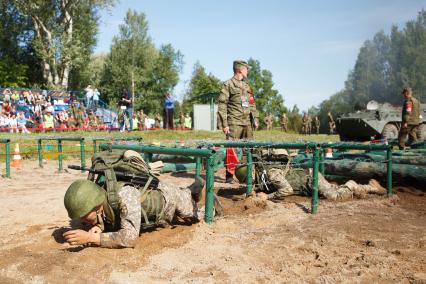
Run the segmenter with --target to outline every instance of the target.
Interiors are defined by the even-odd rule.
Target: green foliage
[[[0,59],[0,86],[10,87],[14,88],[18,88],[26,85],[28,79],[27,76],[27,72],[28,66],[23,64],[16,64],[9,56],[4,58]]]
[[[248,75],[248,79],[253,90],[256,102],[256,106],[259,112],[259,118],[261,123],[263,123],[265,116],[270,112],[274,118],[275,124],[278,124],[279,118],[283,112],[287,113],[283,98],[276,89],[273,88],[274,84],[272,78],[272,74],[269,70],[261,69],[259,60],[249,59],[248,63],[250,67],[250,71]]]
[[[194,66],[191,79],[183,101],[183,108],[185,112],[192,112],[192,104],[210,104],[211,99],[217,98],[219,94],[222,82],[216,77],[210,73],[208,74],[203,66],[198,62],[193,65]]]
[[[418,13],[417,19],[406,23],[405,27],[401,30],[394,26],[389,36],[382,31],[378,32],[372,40],[366,40],[359,52],[353,71],[349,73],[347,81],[345,83],[345,88],[320,104],[320,115],[322,130],[324,132],[327,121],[327,114],[329,110],[335,116],[339,114],[361,109],[365,108],[367,102],[371,100],[375,100],[381,103],[386,102],[394,104],[401,104],[402,100],[401,90],[405,87],[412,87],[415,97],[419,98],[421,102],[426,102],[426,11],[423,10]]]
[[[105,94],[110,102],[115,103],[117,102],[123,89],[131,90],[134,82],[135,109],[143,109],[145,113],[153,113],[160,112],[162,107],[164,95],[172,90],[178,82],[179,78],[179,73],[183,65],[182,54],[174,49],[170,44],[164,45],[157,49],[154,45],[148,33],[148,23],[144,13],[140,13],[130,10],[127,13],[124,24],[120,25],[120,31],[119,35],[114,37],[110,52],[107,58],[104,71],[100,83],[101,89],[101,93]]]

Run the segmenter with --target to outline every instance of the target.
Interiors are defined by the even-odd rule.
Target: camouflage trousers
[[[160,182],[158,188],[162,193],[164,197],[165,201],[164,209],[164,216],[166,221],[171,222],[175,216],[179,217],[184,220],[193,219],[198,219],[198,208],[196,203],[192,198],[190,189],[186,188],[178,188],[178,187]]]
[[[407,135],[408,135],[410,142],[413,143],[417,142],[417,135],[418,125],[409,125],[406,127],[401,127],[398,137],[398,144],[400,149],[404,149],[407,139]]]
[[[235,139],[253,139],[253,129],[251,125],[229,125],[230,133],[231,137]]]
[[[337,185],[329,183],[319,172],[318,175],[318,194],[325,199],[336,200],[343,200],[352,199],[353,197],[362,198],[371,193],[383,195],[387,192],[376,180],[370,180],[369,184],[363,185],[359,184],[352,180],[349,181],[342,185]],[[287,196],[296,194],[303,195],[310,195],[312,190],[312,175],[310,172],[307,179],[303,180],[298,183],[293,181],[293,184],[297,184],[299,188],[293,188],[287,179],[285,169],[276,168],[272,168],[267,171],[267,173],[270,183],[275,187],[276,191],[268,195],[268,199],[282,199]]]

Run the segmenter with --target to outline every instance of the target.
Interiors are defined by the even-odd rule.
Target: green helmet
[[[237,165],[235,171],[235,175],[236,177],[240,183],[246,183],[247,179],[247,165]]]
[[[94,208],[102,203],[106,199],[106,194],[104,190],[95,183],[91,181],[87,180],[77,180],[72,183],[67,190],[64,197],[64,204],[70,218],[73,219],[81,218],[91,212]]]

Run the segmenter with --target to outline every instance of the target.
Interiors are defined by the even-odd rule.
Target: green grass
[[[26,159],[37,159],[37,139],[43,137],[85,137],[86,151],[88,151],[85,156],[90,157],[93,150],[92,141],[93,138],[107,138],[142,137],[145,143],[152,143],[164,145],[173,145],[183,141],[187,143],[194,140],[224,140],[224,134],[219,131],[180,131],[156,130],[150,131],[125,133],[115,132],[65,132],[43,133],[20,134],[16,133],[0,133],[0,139],[11,139],[11,152],[14,152],[15,143],[19,143],[21,155]],[[302,141],[331,142],[339,141],[338,136],[324,135],[303,135],[295,133],[284,133],[278,130],[267,131],[263,130],[255,132],[255,141],[275,141],[298,142]],[[64,158],[71,157],[79,157],[79,142],[63,141],[63,146]],[[43,146],[44,157],[48,159],[56,159],[57,141],[43,141]],[[0,144],[0,159],[4,160],[5,147]]]

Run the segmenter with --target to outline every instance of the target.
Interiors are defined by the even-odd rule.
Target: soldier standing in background
[[[258,127],[258,115],[254,99],[251,88],[247,81],[247,78],[249,66],[246,61],[239,60],[233,61],[233,70],[234,74],[232,78],[224,82],[218,100],[218,125],[220,125],[227,139],[253,139],[253,130]],[[226,181],[231,183],[233,180],[234,168],[227,168],[226,175]]]
[[[145,123],[146,115],[145,115],[143,110],[140,110],[139,115],[139,130],[141,131],[145,130]]]
[[[320,125],[320,121],[318,117],[319,116],[315,116],[314,120],[313,121],[313,127],[315,130],[315,132],[318,136],[319,132]]]
[[[302,128],[301,132],[306,135],[308,132],[308,117],[307,113],[304,113],[304,114],[302,118]]]
[[[268,131],[272,130],[273,122],[273,118],[271,114],[269,113],[264,119],[264,123],[266,124],[266,128]]]
[[[283,131],[287,132],[287,127],[288,119],[285,113],[284,112],[281,116],[280,123],[281,127],[281,131]]]
[[[420,104],[418,100],[412,96],[412,88],[404,88],[402,93],[405,99],[403,104],[402,111],[402,121],[400,131],[398,137],[398,141],[399,149],[402,150],[405,148],[405,144],[407,139],[407,134],[412,143],[417,141],[417,131],[419,124],[420,108]]]
[[[331,112],[328,112],[328,120],[329,130],[329,134],[332,135],[335,133],[335,123],[332,115]]]
[[[312,119],[310,115],[308,113],[307,115],[307,134],[310,134],[308,135],[312,134]]]
[[[155,116],[155,121],[154,128],[159,129],[161,128],[161,116],[158,112]]]

